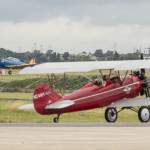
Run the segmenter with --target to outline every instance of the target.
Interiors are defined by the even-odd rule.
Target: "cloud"
[[[113,49],[114,42],[117,43],[117,49],[121,52],[131,52],[131,50],[140,46],[149,46],[150,36],[149,38],[150,32],[150,27],[145,25],[117,25],[107,26],[103,25],[99,26],[100,25],[94,25],[87,21],[77,22],[73,22],[67,18],[63,18],[59,17],[61,18],[54,19],[47,22],[41,22],[37,24],[36,22],[32,23],[21,23],[17,24],[9,23],[0,23],[0,47],[4,47],[16,50],[20,46],[27,50],[31,50],[35,41],[37,44],[37,48],[40,48],[40,45],[43,45],[45,49],[52,47],[60,52],[65,51],[69,51],[73,53],[83,51],[91,51],[100,48],[109,49]]]
[[[0,21],[3,22],[34,22],[47,21],[51,19],[62,17],[66,17],[73,21],[79,21],[89,19],[93,23],[105,25],[126,24],[150,24],[150,19],[148,14],[150,14],[150,1],[146,0],[127,0],[125,1],[119,0],[70,0],[37,0],[0,0],[1,5],[0,6]]]
[[[144,47],[149,46],[150,36],[150,16],[149,18],[150,10],[150,0],[82,0],[0,0],[0,41],[0,47],[17,50],[21,45],[22,49],[31,50],[35,42],[39,45],[43,44],[44,48],[48,49],[51,44],[53,48],[61,51],[70,50],[70,52],[75,52],[75,50],[79,52],[82,50],[88,51],[94,49],[101,48],[108,49],[112,49],[114,42],[117,43],[117,47],[124,52],[128,52],[137,47],[142,46]]]

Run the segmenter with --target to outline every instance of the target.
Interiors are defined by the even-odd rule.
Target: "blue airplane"
[[[8,57],[8,58],[0,60],[0,68],[7,69],[20,69],[30,66],[34,66],[36,64],[35,59],[31,59],[29,62],[30,63],[26,63],[16,58],[10,57]]]

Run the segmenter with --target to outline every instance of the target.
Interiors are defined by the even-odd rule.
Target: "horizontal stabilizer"
[[[74,104],[74,101],[70,100],[61,100],[63,101],[59,101],[52,104],[47,105],[45,108],[46,109],[62,109],[70,106]]]
[[[34,105],[32,104],[26,104],[21,106],[17,109],[22,110],[35,110],[34,107]]]
[[[138,99],[134,98],[132,99],[123,99],[123,100],[111,103],[108,107],[131,107],[146,106],[150,106],[150,98],[140,98]]]

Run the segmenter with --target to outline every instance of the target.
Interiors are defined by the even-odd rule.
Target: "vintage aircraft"
[[[71,62],[45,63],[37,65],[33,67],[26,68],[20,71],[20,74],[42,74],[40,73],[47,74],[54,73],[77,72],[85,72],[95,70],[99,70],[102,80],[98,80],[90,81],[78,90],[64,96],[62,96],[49,87],[49,85],[44,83],[40,84],[35,88],[34,92],[33,101],[33,105],[28,104],[20,107],[20,109],[26,109],[34,107],[37,112],[43,115],[58,114],[52,121],[56,123],[59,122],[59,116],[65,113],[73,112],[106,107],[105,114],[105,118],[107,122],[116,122],[117,118],[119,112],[125,109],[129,109],[133,111],[137,112],[139,120],[142,122],[148,122],[150,119],[150,100],[149,87],[148,85],[149,81],[146,77],[145,73],[150,67],[150,60],[128,60],[126,61],[105,61],[83,62]],[[106,69],[109,70],[109,74],[103,75],[102,70]],[[140,95],[145,95],[145,97],[136,98]],[[124,76],[121,76],[121,72],[124,72]],[[115,74],[112,77],[112,72]]]
[[[35,59],[32,59],[28,62],[30,63],[26,63],[16,58],[10,57],[8,57],[8,58],[0,60],[0,68],[7,69],[21,69],[26,67],[33,66],[36,64]]]

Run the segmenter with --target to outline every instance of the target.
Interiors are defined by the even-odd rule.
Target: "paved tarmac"
[[[3,127],[150,127],[150,123],[141,123],[137,122],[133,123],[104,123],[96,122],[92,123],[86,122],[88,123],[0,123],[0,128]]]
[[[85,124],[79,123],[74,124],[72,123],[62,124],[6,124],[0,124],[0,150],[11,150],[9,149],[16,150],[142,150],[140,149],[146,150],[150,149],[150,124],[134,123],[123,123],[109,124],[87,123]]]

